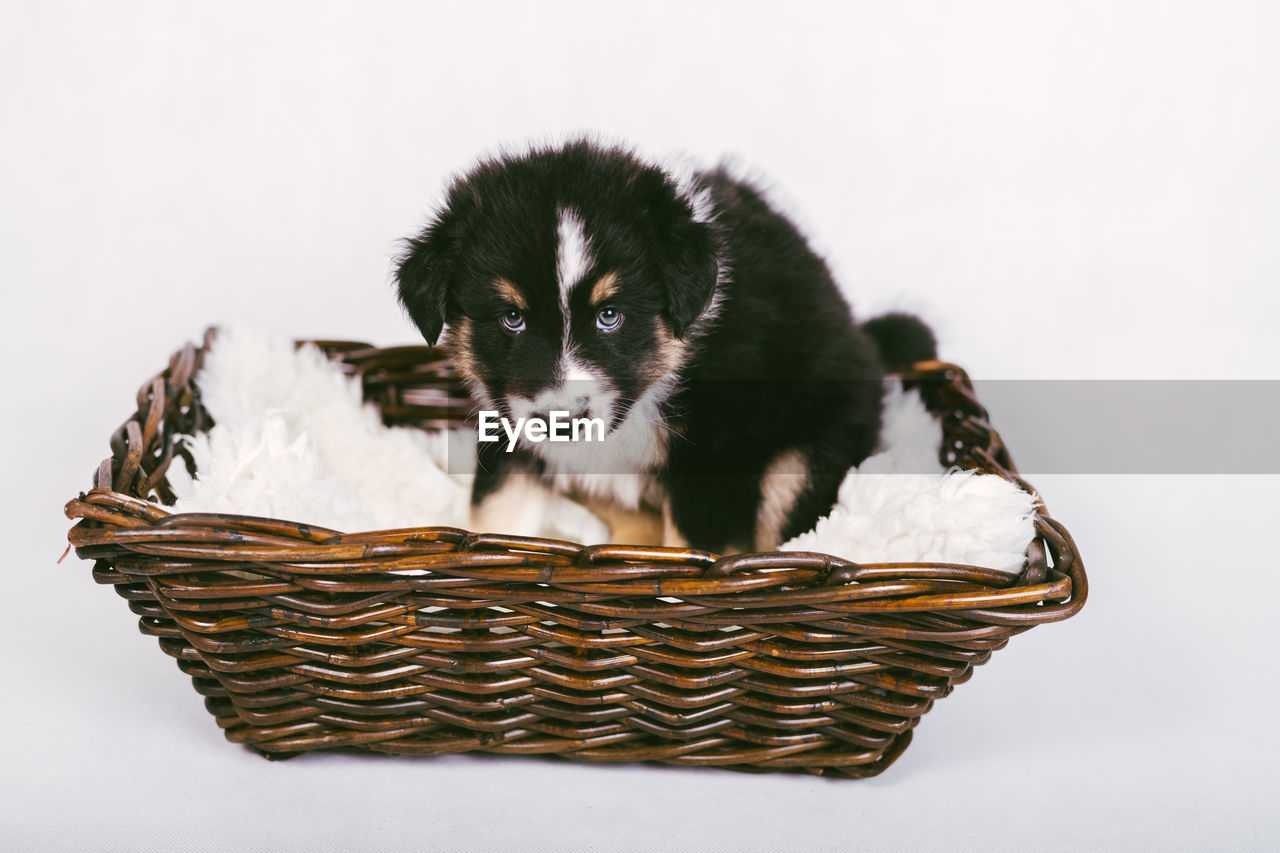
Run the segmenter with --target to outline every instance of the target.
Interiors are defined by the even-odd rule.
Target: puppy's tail
[[[871,319],[863,323],[861,327],[872,339],[876,345],[886,369],[890,372],[905,370],[918,361],[937,359],[936,341],[932,332],[927,325],[916,316],[903,313],[889,313]]]

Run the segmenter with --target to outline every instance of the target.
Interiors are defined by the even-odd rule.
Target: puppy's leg
[[[791,449],[779,453],[770,463],[762,476],[760,484],[760,503],[757,515],[754,544],[756,551],[774,551],[785,541],[782,534],[788,523],[799,499],[811,482],[808,461],[799,449]]]
[[[473,492],[473,501],[471,513],[471,526],[474,531],[536,537],[542,533],[549,508],[554,496],[548,488],[540,482],[536,476],[528,473],[512,473],[503,478],[496,488],[476,500]]]
[[[796,490],[791,504],[781,515],[782,522],[778,531],[779,545],[812,529],[821,518],[830,514],[837,501],[840,487],[850,468],[862,462],[870,454],[865,442],[860,446],[851,441],[847,434],[834,434],[820,437],[817,442],[805,446],[804,456],[807,466],[806,475]]]
[[[645,508],[631,509],[623,507],[612,501],[596,499],[584,499],[582,495],[574,494],[578,499],[583,500],[585,506],[608,526],[607,539],[600,541],[628,545],[651,545],[664,543],[661,520],[656,513]]]
[[[681,533],[674,522],[670,498],[664,501],[662,519],[662,544],[667,547],[688,548],[690,544]]]
[[[501,455],[482,449],[478,457],[478,465],[472,493],[471,528],[476,531],[524,536],[558,538],[589,545],[609,541],[609,528],[586,507],[554,491],[541,475],[538,461],[518,453]]]
[[[815,383],[815,388],[823,392],[820,404],[825,416],[810,423],[817,428],[805,435],[795,437],[793,446],[801,447],[807,467],[807,476],[795,495],[791,506],[782,516],[784,520],[778,532],[779,543],[783,543],[813,528],[819,519],[830,514],[838,498],[839,489],[850,469],[860,464],[873,453],[879,440],[884,385],[880,379]]]
[[[724,554],[748,550],[754,541],[756,515],[759,502],[758,487],[760,473],[705,473],[683,474],[672,471],[666,478],[669,506],[669,529],[694,548]]]
[[[478,532],[500,533],[527,536],[539,536],[552,493],[539,479],[540,470],[536,460],[522,451],[507,453],[495,444],[482,443],[477,446],[477,463],[471,498],[471,528]]]
[[[546,507],[542,536],[569,541],[586,545],[602,544],[619,540],[612,536],[610,526],[586,506],[562,494],[554,493]]]

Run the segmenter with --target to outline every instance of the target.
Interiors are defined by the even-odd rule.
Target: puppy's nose
[[[577,406],[553,407],[545,410],[530,412],[528,417],[532,419],[537,419],[547,422],[551,422],[551,412],[554,411],[568,414],[562,416],[570,420],[588,417],[589,407],[585,405]]]

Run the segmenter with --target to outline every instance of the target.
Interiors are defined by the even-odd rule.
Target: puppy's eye
[[[616,330],[622,322],[623,316],[617,309],[611,306],[607,306],[598,311],[596,322],[598,329],[605,332],[610,332]]]
[[[503,326],[509,331],[513,333],[518,333],[523,331],[526,325],[523,316],[519,311],[513,310],[509,310],[502,315],[501,320]]]

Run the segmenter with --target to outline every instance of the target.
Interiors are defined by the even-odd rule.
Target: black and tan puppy
[[[428,342],[434,345],[447,327],[457,366],[480,406],[510,420],[546,418],[556,411],[602,423],[603,441],[521,441],[511,453],[506,442],[481,443],[473,495],[477,528],[518,533],[529,481],[561,485],[632,508],[646,504],[664,512],[668,541],[714,551],[769,549],[808,529],[833,507],[843,474],[874,451],[879,437],[883,370],[935,354],[930,332],[916,319],[896,314],[858,327],[827,268],[794,226],[747,184],[718,169],[680,180],[624,150],[581,141],[482,162],[452,184],[443,206],[425,230],[410,240],[396,272],[401,300]]]

